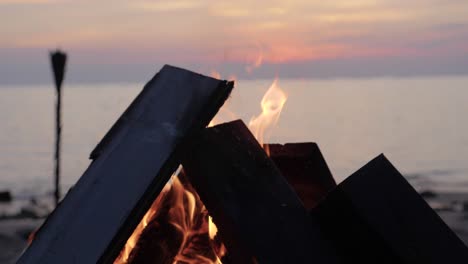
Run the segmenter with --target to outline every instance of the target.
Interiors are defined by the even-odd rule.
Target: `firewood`
[[[270,157],[300,198],[306,209],[310,210],[316,206],[323,197],[337,185],[317,144],[315,143],[288,143],[283,145],[277,144],[268,144],[265,149],[269,149]]]
[[[170,66],[164,66],[162,70],[152,79],[98,145],[91,155],[93,161],[83,175],[57,208],[48,218],[29,247],[17,263],[112,263],[117,256],[130,235],[179,164],[182,147],[192,134],[206,127],[228,96],[233,86],[232,82],[222,81]]]
[[[313,224],[300,200],[276,167],[242,121],[236,121],[205,129],[198,137],[194,139],[182,162],[188,177],[204,203],[218,228],[220,234],[234,263],[338,263],[333,250],[321,236],[318,225]]]
[[[269,144],[265,147],[270,151],[270,157],[274,162],[288,182],[294,189],[308,210],[312,208],[327,192],[333,188],[336,184],[326,163],[316,143],[289,143],[284,145],[276,144]],[[150,220],[148,225],[143,231],[135,247],[131,253],[128,263],[172,263],[175,255],[181,243],[180,234],[169,224],[168,213],[170,205],[174,206],[170,193],[159,195],[164,195],[164,204],[158,206],[159,209],[154,218]],[[201,254],[209,259],[213,259],[209,241],[208,233],[203,233],[197,236],[197,241],[196,254]],[[182,170],[178,177],[186,190],[196,195],[195,191]],[[222,262],[226,263],[229,253]]]
[[[312,212],[313,218],[318,219],[325,234],[332,240],[340,255],[350,263],[410,264],[414,263],[443,264],[448,263],[455,264],[468,262],[468,249],[463,243],[383,155],[380,155],[337,186]]]
[[[146,263],[172,264],[182,242],[183,236],[173,225],[171,225],[168,219],[168,212],[173,205],[166,203],[163,206],[158,208],[159,209],[156,216],[150,220],[148,224],[139,237],[135,247],[130,254],[128,261],[129,264]]]
[[[208,230],[208,212],[200,200],[197,194],[185,176],[182,170],[178,175],[178,178],[171,181],[172,184],[161,193],[153,204],[150,210],[154,210],[154,216],[149,218],[148,225],[144,228],[128,258],[128,264],[148,263],[169,264],[174,263],[176,258],[190,259],[195,262],[197,259],[210,260],[215,263],[216,257],[213,242],[210,240]],[[185,199],[179,199],[186,196],[186,192],[192,194],[195,202],[194,207],[189,206]],[[176,215],[180,212],[173,208],[178,206],[185,209],[182,215]],[[179,230],[179,226],[185,226],[188,230]]]

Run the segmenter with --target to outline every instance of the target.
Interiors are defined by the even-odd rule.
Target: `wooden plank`
[[[380,155],[341,183],[314,209],[312,214],[314,218],[319,219],[322,229],[333,241],[340,254],[350,263],[386,263],[390,264],[407,263],[450,264],[464,263],[468,262],[468,250],[463,243],[450,229],[384,156]]]
[[[49,217],[38,233],[33,242],[17,263],[111,263],[119,253],[123,245],[153,201],[180,162],[179,158],[185,141],[189,139],[190,135],[206,126],[227,98],[233,86],[232,82],[221,81],[171,66],[166,65],[144,88],[140,94],[124,113],[91,155],[95,159],[74,187],[69,192],[59,206]]]
[[[270,152],[270,157],[299,197],[307,210],[314,208],[323,197],[337,185],[326,162],[321,153],[320,149],[316,143],[288,143],[283,145],[279,144],[268,144],[267,148]]]
[[[312,225],[305,209],[292,189],[241,120],[219,125],[205,130],[192,142],[192,146],[183,159],[183,165],[187,175],[204,203],[218,228],[218,232],[226,246],[231,259],[233,263],[304,263],[308,262],[321,263],[337,263],[331,248],[322,239],[317,225]]]

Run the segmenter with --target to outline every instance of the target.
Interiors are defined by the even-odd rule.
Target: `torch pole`
[[[61,131],[62,127],[61,122],[61,89],[64,77],[65,67],[67,55],[66,54],[58,50],[50,54],[54,76],[55,81],[57,101],[56,102],[56,126],[55,149],[55,153],[54,157],[55,163],[55,177],[54,182],[55,186],[54,195],[56,207],[60,200],[60,169],[61,137]]]

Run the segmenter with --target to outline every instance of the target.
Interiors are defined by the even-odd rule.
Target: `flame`
[[[27,244],[28,246],[31,245],[31,244],[34,240],[36,236],[36,234],[38,230],[39,229],[35,229],[35,230],[31,232],[28,236],[27,240]]]
[[[182,263],[193,264],[197,263],[216,264],[222,264],[221,259],[226,252],[224,245],[216,238],[217,229],[198,195],[188,182],[182,182],[179,169],[167,184],[156,200],[152,205],[130,237],[114,264],[120,264],[138,262],[138,241],[144,236],[145,228],[151,228],[153,229],[164,228],[171,230],[162,238],[175,241],[176,247],[168,249],[162,248],[167,251],[160,254],[170,256],[174,263]],[[205,249],[210,247],[210,251]]]
[[[225,121],[237,119],[237,115],[232,111],[230,110],[229,105],[229,101],[226,101],[224,105],[221,107],[216,115],[210,122],[208,126],[208,127],[212,127]],[[221,74],[217,71],[216,70],[212,70],[210,75],[214,78],[221,79]],[[228,76],[228,80],[231,81],[237,82],[237,76],[232,74]]]
[[[170,183],[168,182],[163,189],[158,197],[153,203],[150,208],[146,213],[132,234],[127,241],[124,247],[114,262],[114,264],[123,264],[127,263],[131,252],[135,247],[138,240],[141,234],[148,224],[150,219],[151,219],[155,216],[157,208],[159,208],[161,204],[165,197],[165,195],[168,191],[170,187]]]
[[[248,74],[250,74],[254,71],[253,70],[258,68],[262,65],[263,59],[263,50],[260,44],[258,43],[256,43],[257,49],[258,47],[258,52],[256,58],[252,64],[246,66],[245,69]]]
[[[269,136],[270,129],[278,122],[280,114],[287,99],[286,93],[279,87],[278,83],[278,79],[276,78],[261,100],[261,104],[262,112],[259,116],[252,118],[249,123],[249,128],[259,143],[262,145],[265,143],[265,139]],[[266,150],[268,154],[268,150],[266,149]]]
[[[228,80],[231,81],[235,81],[233,82],[237,83],[238,79],[236,75],[232,74],[230,76],[229,74]]]
[[[208,126],[209,127],[211,127],[221,123],[226,122],[230,120],[234,120],[237,119],[237,115],[232,111],[230,110],[229,105],[227,102],[219,111],[217,115],[211,120]]]
[[[216,122],[213,120],[215,119],[211,120],[209,124],[208,123],[208,127],[212,127],[216,125]]]
[[[211,70],[210,75],[212,77],[216,79],[221,79],[221,75],[218,71],[214,70]]]
[[[161,251],[172,251],[161,253],[171,257],[173,264],[181,263],[192,264],[200,263],[215,264],[222,264],[221,260],[226,253],[226,248],[217,235],[218,229],[198,195],[186,179],[184,180],[182,168],[180,167],[163,189],[128,240],[114,264],[132,263],[132,259],[138,254],[138,242],[144,237],[146,228],[155,229],[170,229],[163,239],[175,240],[177,244],[172,248],[163,241],[159,244],[166,245],[166,248],[157,248]],[[249,128],[262,146],[270,130],[277,122],[283,107],[287,99],[287,94],[278,86],[278,79],[275,79],[261,100],[262,113],[258,116],[251,119],[249,123]],[[235,114],[225,104],[217,116],[211,121],[209,126],[213,126],[219,122],[237,118]],[[216,71],[212,71],[212,76],[219,79],[221,75]],[[262,58],[259,58],[254,65],[260,66]],[[150,239],[159,240],[151,236]],[[201,244],[203,251],[199,248]],[[144,238],[142,244],[145,244]],[[269,150],[265,149],[268,154]]]
[[[214,239],[218,231],[218,230],[215,224],[214,224],[211,216],[209,216],[209,227],[208,225],[209,235],[210,239]]]

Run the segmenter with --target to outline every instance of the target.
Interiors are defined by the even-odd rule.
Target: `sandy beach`
[[[0,220],[0,263],[10,264],[11,263],[15,263],[17,259],[21,254],[24,249],[27,245],[27,240],[29,235],[37,228],[43,223],[43,219],[34,219],[26,218],[24,219],[16,219]]]
[[[5,264],[15,263],[27,245],[28,236],[42,224],[45,218],[36,218],[23,217],[21,218],[9,219],[3,218],[0,222],[0,263]],[[431,205],[445,222],[459,237],[468,246],[468,193],[440,193],[435,195],[435,197],[426,197],[426,201]]]

